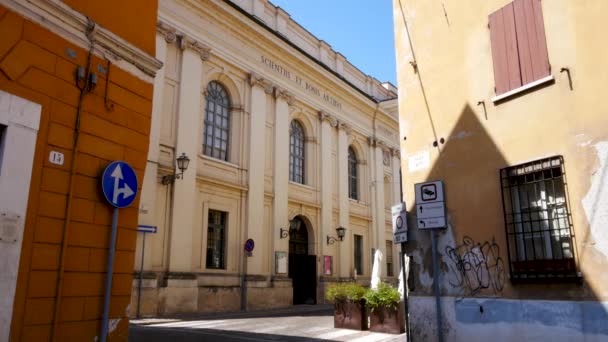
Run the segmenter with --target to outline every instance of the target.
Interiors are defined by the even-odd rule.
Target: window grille
[[[228,154],[229,128],[230,122],[229,118],[230,100],[226,90],[219,82],[211,81],[207,87],[203,144],[203,153],[208,156],[226,161],[228,160]]]
[[[210,269],[225,269],[225,255],[226,233],[226,221],[227,213],[225,212],[213,210],[209,210],[208,217],[207,253],[206,263],[206,267]]]
[[[358,172],[357,167],[358,161],[354,149],[351,147],[349,147],[348,152],[348,166],[349,188],[349,198],[357,200],[359,199],[358,190]]]
[[[297,183],[304,184],[304,170],[305,164],[304,135],[304,131],[301,125],[297,120],[292,120],[290,127],[290,180]]]
[[[572,220],[568,206],[567,187],[563,157],[557,156],[506,168],[500,170],[504,216],[506,228],[510,265],[511,279],[565,278],[577,276],[575,260],[575,247]]]

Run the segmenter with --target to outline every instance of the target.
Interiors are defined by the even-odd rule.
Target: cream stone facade
[[[155,78],[150,146],[141,197],[139,224],[158,227],[156,233],[138,237],[131,311],[143,315],[161,315],[190,312],[234,311],[287,306],[299,303],[322,303],[324,290],[329,283],[354,279],[365,284],[370,278],[372,249],[379,249],[385,255],[399,255],[392,241],[390,207],[401,200],[397,89],[389,83],[382,83],[358,70],[339,53],[294,22],[286,12],[265,0],[161,0],[159,6],[156,57],[165,64]],[[227,97],[227,121],[205,140],[207,111],[219,110],[218,102],[209,102],[219,88]],[[163,184],[162,177],[176,173],[175,161],[184,152],[190,159],[189,168],[171,184]],[[303,163],[290,167],[298,137],[291,132],[302,131]],[[398,273],[398,257],[388,264],[385,256],[381,274],[388,279]],[[246,239],[254,239],[255,247],[250,256],[243,250]],[[337,227],[347,228],[343,241],[337,239]],[[355,167],[356,178],[349,169],[349,152]],[[301,166],[301,180],[292,171]]]

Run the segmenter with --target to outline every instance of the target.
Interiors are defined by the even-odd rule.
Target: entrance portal
[[[316,304],[316,255],[309,255],[309,239],[308,228],[303,219],[299,217],[295,217],[290,223],[289,258],[289,276],[292,280],[293,288],[293,304]]]

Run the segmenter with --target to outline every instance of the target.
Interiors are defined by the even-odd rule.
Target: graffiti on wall
[[[495,294],[502,293],[506,277],[504,262],[501,258],[499,246],[495,242],[493,238],[491,242],[476,243],[472,238],[465,236],[462,241],[462,244],[457,246],[446,246],[445,252],[449,259],[448,263],[450,270],[449,284],[456,288],[461,288],[469,293],[469,295],[475,295],[480,292],[487,289]]]

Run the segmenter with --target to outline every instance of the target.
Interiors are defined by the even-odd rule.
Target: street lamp
[[[166,175],[162,177],[162,184],[166,185],[169,184],[173,183],[177,179],[183,179],[183,174],[184,172],[188,167],[190,160],[186,155],[185,153],[181,153],[183,154],[176,159],[177,164],[177,168],[182,172],[180,173],[175,173],[172,175]]]
[[[337,227],[339,228],[336,228],[337,235],[337,239],[328,235],[327,238],[327,243],[328,245],[333,244],[337,241],[343,241],[345,234],[346,228],[342,227]]]

